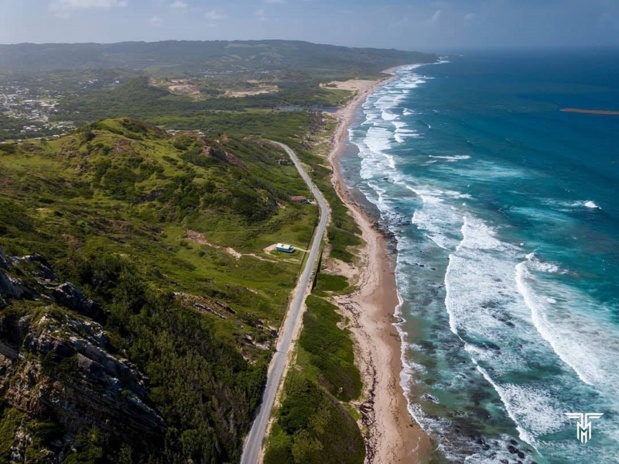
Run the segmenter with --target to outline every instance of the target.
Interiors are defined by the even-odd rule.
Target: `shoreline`
[[[355,219],[361,230],[364,243],[359,254],[360,261],[356,267],[357,281],[357,290],[351,294],[335,299],[340,309],[351,321],[350,327],[355,343],[356,361],[364,382],[364,400],[360,407],[362,422],[366,430],[366,464],[423,463],[428,461],[434,447],[430,438],[413,419],[408,410],[408,402],[400,383],[400,377],[403,370],[402,358],[402,340],[394,324],[399,300],[395,277],[395,264],[390,256],[384,235],[374,228],[374,224],[367,211],[354,198],[344,180],[338,162],[345,146],[348,130],[359,107],[371,93],[395,77],[391,76],[377,81],[355,81],[357,93],[347,105],[336,113],[338,123],[332,138],[328,160],[333,170],[332,183],[337,193]],[[393,74],[390,69],[386,73]]]

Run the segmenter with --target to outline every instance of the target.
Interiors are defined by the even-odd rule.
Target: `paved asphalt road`
[[[320,247],[328,219],[328,204],[323,195],[314,184],[304,169],[296,154],[287,146],[277,142],[272,143],[284,149],[290,157],[317,201],[320,209],[320,221],[315,231],[310,250],[303,272],[298,281],[294,294],[294,299],[288,311],[287,317],[280,332],[277,350],[272,359],[265,390],[259,412],[246,439],[240,464],[254,464],[258,463],[260,452],[277,392],[281,382],[285,367],[288,353],[293,346],[293,335],[301,322],[301,308],[305,300],[309,285],[311,275],[319,255]]]

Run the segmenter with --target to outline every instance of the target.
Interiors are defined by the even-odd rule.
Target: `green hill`
[[[286,241],[302,249],[309,242],[317,213],[314,206],[291,203],[290,195],[309,195],[304,184],[283,153],[264,140],[220,135],[214,139],[195,133],[172,134],[131,118],[98,121],[60,139],[0,145],[0,372],[0,459],[7,460],[11,453],[20,453],[30,462],[189,462],[234,462],[240,458],[241,439],[248,430],[260,398],[276,334],[302,258],[302,251],[285,257],[263,250],[275,242]]]

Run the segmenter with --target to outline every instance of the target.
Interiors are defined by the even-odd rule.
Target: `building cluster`
[[[0,115],[9,120],[23,122],[21,128],[15,131],[15,138],[51,135],[74,129],[73,122],[51,122],[52,115],[58,112],[58,96],[52,96],[48,90],[34,91],[28,87],[16,85],[0,85]]]

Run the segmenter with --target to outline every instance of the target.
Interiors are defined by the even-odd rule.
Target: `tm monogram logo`
[[[595,419],[599,419],[604,413],[566,413],[566,416],[571,419],[578,419],[576,433],[578,439],[584,444],[588,442],[592,435],[592,425],[591,420]]]

